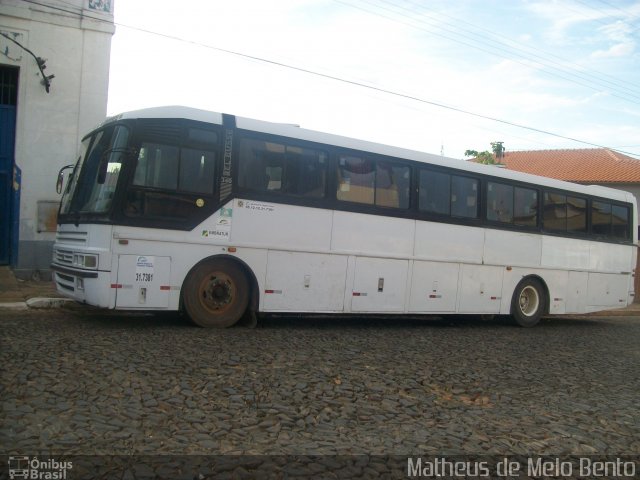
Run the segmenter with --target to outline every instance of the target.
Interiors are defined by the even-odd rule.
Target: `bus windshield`
[[[97,131],[83,140],[79,159],[71,177],[61,205],[61,214],[107,214],[111,206],[118,179],[126,154],[129,135],[129,130],[120,124]]]

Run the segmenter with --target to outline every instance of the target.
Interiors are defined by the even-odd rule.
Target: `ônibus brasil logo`
[[[72,462],[68,461],[60,461],[53,459],[40,460],[36,457],[31,458],[27,456],[10,456],[8,460],[9,474],[10,479],[15,479],[19,478],[23,479],[44,480],[63,480],[67,479],[67,471],[73,468]]]

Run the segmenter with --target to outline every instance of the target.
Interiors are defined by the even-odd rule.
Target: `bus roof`
[[[245,130],[291,138],[327,145],[335,146],[442,166],[470,172],[553,188],[565,190],[627,202],[635,203],[633,195],[627,192],[597,185],[583,185],[514,171],[494,166],[490,166],[398,147],[326,133],[309,130],[291,124],[277,123],[241,117],[235,117],[237,128]],[[223,121],[223,114],[184,106],[162,106],[130,111],[106,119],[104,124],[124,119],[151,118],[179,118],[221,125]]]

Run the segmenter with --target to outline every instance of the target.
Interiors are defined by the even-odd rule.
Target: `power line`
[[[124,24],[113,22],[118,26],[153,35],[202,47],[223,53],[299,72],[374,91],[410,100],[467,115],[551,136],[599,148],[609,149],[627,155],[637,156],[637,154],[586,141],[545,130],[485,115],[437,102],[421,98],[417,96],[398,92],[378,86],[367,84],[289,64],[232,50],[205,44],[173,35],[166,34]],[[40,3],[34,0],[22,0],[26,2],[78,15],[70,11]],[[112,22],[96,17],[89,17],[97,20],[109,23]]]
[[[639,15],[637,14],[633,14],[623,9],[618,6],[611,3],[605,0],[599,0],[600,2],[625,14],[630,16],[631,17],[635,17]]]
[[[442,24],[440,17],[450,18],[453,22],[466,24],[475,30],[483,31],[487,34],[481,36],[492,42],[515,50],[518,52],[529,54],[540,59],[548,61],[557,66],[562,70],[567,70],[567,65],[573,66],[579,70],[579,74],[594,78],[600,81],[608,83],[614,87],[623,89],[635,94],[638,90],[637,86],[591,68],[588,72],[583,66],[557,55],[542,50],[504,36],[496,35],[494,31],[442,12],[434,12],[437,17],[427,14],[422,15]],[[416,2],[409,1],[408,3],[419,10],[426,11],[434,11]],[[459,26],[450,22],[443,22],[459,30]],[[413,13],[412,11],[404,7],[398,6],[404,10]],[[389,4],[394,4],[386,0],[377,0]],[[556,58],[558,61],[547,59],[545,57]],[[498,40],[494,40],[488,37],[498,38]],[[625,86],[629,84],[632,88]]]
[[[478,36],[472,36],[460,33],[458,29],[454,30],[442,26],[443,24],[454,25],[444,20],[433,26],[449,34],[437,33],[415,24],[387,16],[377,11],[373,11],[342,0],[334,0],[334,2],[354,8],[419,30],[437,36],[441,37],[486,53],[506,59],[530,68],[532,65],[514,57],[512,52],[503,47],[512,48],[503,43],[484,36],[484,39],[497,45],[491,45],[486,42],[479,41]],[[592,80],[577,72],[567,71],[565,66],[554,61],[550,61],[559,65],[563,68],[552,67],[535,58],[550,62],[538,54],[525,52],[519,48],[521,56],[528,55],[526,59],[543,68],[544,73],[582,86],[598,92],[603,88],[615,91],[611,95],[631,103],[640,105],[640,96],[627,87],[614,85],[611,81],[598,79]],[[372,4],[372,2],[364,0],[363,3],[367,4],[406,18],[413,20],[413,17],[396,10]],[[396,6],[393,2],[379,0],[382,2]],[[460,39],[460,37],[470,39],[472,43]],[[620,88],[630,91],[631,93],[623,92]],[[582,81],[571,78],[570,76],[576,77]],[[553,70],[545,72],[544,68]],[[590,85],[595,83],[599,88]],[[403,7],[397,7],[406,10],[411,11]],[[603,82],[610,84],[605,86]]]
[[[469,111],[456,107],[425,99],[416,96],[393,91],[388,89],[331,75],[269,59],[204,44],[174,36],[137,28],[133,27],[133,29],[171,39],[182,41],[236,56],[316,76],[390,95],[415,101],[464,114],[544,134],[600,148],[610,148],[603,145],[597,144],[532,127]],[[621,153],[629,155],[637,155],[633,153],[617,150],[615,150]],[[118,24],[126,28],[132,28],[126,25]]]

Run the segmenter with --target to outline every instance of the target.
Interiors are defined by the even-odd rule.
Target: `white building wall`
[[[15,271],[18,276],[29,276],[36,272],[47,273],[51,258],[51,246],[55,236],[54,217],[60,197],[55,191],[56,175],[60,168],[75,161],[81,137],[106,118],[111,38],[114,31],[113,18],[113,0],[69,0],[52,3],[53,8],[15,0],[0,0],[0,31],[10,35],[19,34],[15,39],[37,56],[47,59],[45,75],[56,75],[51,81],[50,93],[46,93],[35,59],[11,41],[0,36],[0,64],[20,67],[16,128],[15,163],[22,171],[20,205],[19,247]]]

